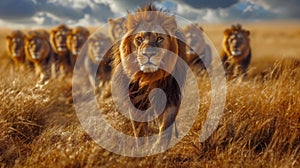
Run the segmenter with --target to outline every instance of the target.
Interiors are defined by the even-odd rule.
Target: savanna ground
[[[300,167],[300,46],[300,23],[294,22],[271,22],[269,23],[258,23],[244,24],[245,28],[251,30],[251,41],[253,57],[250,69],[249,79],[241,82],[233,81],[227,82],[226,106],[222,118],[216,131],[205,142],[199,143],[199,134],[210,104],[210,92],[209,79],[201,76],[200,93],[201,98],[199,115],[188,134],[174,147],[163,153],[151,156],[140,158],[125,157],[108,151],[102,148],[90,138],[81,126],[75,112],[74,105],[65,102],[71,94],[70,86],[66,82],[52,81],[47,85],[41,88],[35,86],[36,79],[32,72],[14,72],[11,63],[5,50],[5,35],[10,31],[2,29],[0,36],[0,80],[0,167]],[[219,25],[203,25],[205,31],[216,47],[220,51],[223,30],[231,24],[221,24]],[[116,119],[110,106],[104,106],[108,119]]]

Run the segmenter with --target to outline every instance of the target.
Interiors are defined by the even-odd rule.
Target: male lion
[[[242,75],[246,75],[248,67],[250,63],[251,57],[251,51],[249,35],[250,35],[250,31],[242,29],[242,26],[238,24],[239,25],[232,25],[232,27],[224,31],[224,35],[222,49],[221,57],[226,73],[227,74],[229,78],[236,77]]]
[[[135,120],[131,119],[135,136],[146,136],[150,134],[149,129],[149,122],[140,122],[141,120],[146,121],[150,115],[158,115],[157,119],[158,129],[154,132],[159,131],[160,139],[156,144],[165,145],[169,145],[172,135],[172,130],[181,102],[182,93],[181,92],[186,76],[186,70],[180,60],[186,60],[186,45],[180,39],[184,39],[183,35],[179,30],[176,23],[175,16],[171,16],[161,10],[157,10],[157,8],[150,4],[145,7],[138,9],[135,13],[127,15],[124,24],[125,34],[121,41],[114,46],[114,79],[118,79],[125,82],[126,91],[121,89],[119,93],[124,92],[129,95],[130,100],[133,106],[128,105],[125,109],[128,109],[132,116],[136,115],[136,109],[143,112],[137,112],[139,119]],[[149,93],[157,88],[161,90],[166,94],[166,104],[163,108],[161,113],[157,114],[160,99],[159,94],[151,94]],[[123,82],[115,82],[112,80],[113,84],[119,85]],[[119,96],[121,103],[126,101],[122,101],[123,95]],[[112,88],[116,90],[122,86]],[[180,78],[175,79],[174,75],[176,75]],[[176,126],[174,131],[177,133]]]
[[[16,31],[12,31],[11,34],[7,35],[6,38],[6,44],[7,50],[10,55],[12,60],[13,60],[15,67],[16,70],[24,70],[24,67],[26,60],[25,56],[24,43],[25,34],[18,30],[14,30]]]
[[[80,26],[73,28],[71,32],[68,34],[67,39],[67,46],[71,54],[70,57],[71,65],[72,69],[74,68],[75,64],[76,61],[80,51],[82,47],[88,38],[90,34],[88,29],[87,29],[83,27]]]
[[[118,40],[120,40],[120,39],[123,35],[124,34],[123,25],[125,18],[123,18],[111,19],[111,18],[108,20],[109,24],[109,31],[112,41],[114,41],[114,42]]]
[[[70,70],[70,58],[69,53],[70,53],[67,47],[67,41],[66,43],[67,37],[67,36],[71,31],[71,29],[66,26],[67,25],[62,24],[51,30],[50,35],[50,42],[52,46],[53,51],[55,55],[55,59],[57,71],[59,71],[60,75],[60,79],[61,78],[67,74]]]
[[[203,31],[203,29],[200,25],[196,24],[192,24],[185,27],[184,31],[187,43],[187,61],[189,65],[193,69],[197,71],[198,71],[202,70],[206,68],[210,68],[212,60],[212,55],[210,46],[206,43]],[[204,66],[206,65],[207,67]]]
[[[40,79],[38,83],[43,83],[47,81],[50,77],[54,61],[53,54],[51,46],[49,42],[49,35],[46,31],[40,30],[36,30],[34,31],[30,31],[26,37],[25,38],[25,51],[27,59],[34,64],[34,68],[37,76],[41,78]]]
[[[94,35],[90,38],[89,38],[87,42],[88,46],[87,54],[89,55],[85,58],[84,65],[85,69],[89,76],[89,79],[90,83],[97,93],[99,91],[99,87],[101,87],[107,82],[110,80],[112,67],[112,58],[108,51],[110,48],[112,44],[110,38],[101,33],[97,33],[99,34]]]

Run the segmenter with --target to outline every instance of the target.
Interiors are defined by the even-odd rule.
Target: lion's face
[[[54,42],[58,52],[67,52],[67,47],[66,43],[67,35],[69,31],[65,29],[61,29],[57,31],[56,32],[54,35]]]
[[[162,78],[163,76],[167,75],[166,71],[168,72],[172,72],[176,64],[178,56],[178,47],[177,40],[173,37],[167,34],[163,33],[152,32],[144,31],[139,32],[135,33],[124,38],[121,44],[121,61],[126,72],[129,76],[133,77],[132,75],[136,74],[137,71],[139,75],[154,76],[158,78]]]
[[[97,37],[99,38],[93,38],[89,40],[88,47],[89,56],[92,61],[96,63],[97,62],[101,61],[101,60],[105,54],[105,53],[111,46],[111,42],[109,38]]]
[[[69,51],[73,54],[71,55],[77,56],[79,53],[81,48],[84,44],[88,38],[89,34],[89,31],[85,28],[81,27],[77,27],[73,29],[71,33],[68,34],[67,39],[67,44]]]
[[[168,54],[166,52],[170,50],[170,37],[165,34],[149,32],[141,32],[134,35],[132,41],[132,51],[136,51],[136,59],[138,63],[139,67],[140,70],[145,73],[149,73],[156,72],[160,66],[164,66],[166,64],[170,64],[170,62],[165,62],[167,58],[163,58]],[[177,60],[175,59],[174,63]]]
[[[206,45],[203,33],[203,29],[202,28],[197,26],[198,25],[191,25],[187,27],[186,28],[184,31],[186,39],[187,47],[187,53],[188,55],[199,54],[203,53],[205,46]]]
[[[224,41],[228,54],[234,57],[239,57],[245,55],[243,54],[248,54],[247,52],[249,49],[249,40],[248,35],[249,37],[249,31],[239,30],[233,30],[235,31],[226,32]]]
[[[7,48],[10,54],[14,57],[22,57],[24,54],[24,35],[20,34],[19,35],[17,34],[13,34],[6,37],[7,44]]]
[[[120,63],[121,63],[124,74],[133,81],[138,80],[140,86],[149,84],[167,77],[172,73],[178,70],[181,67],[177,65],[179,57],[186,60],[186,45],[179,39],[185,39],[177,27],[175,16],[170,16],[162,12],[157,11],[148,13],[147,10],[156,10],[151,8],[142,9],[133,14],[129,14],[126,18],[123,26],[125,33],[121,40],[114,48],[114,68],[117,68]]]
[[[47,58],[47,57],[51,51],[50,45],[47,40],[43,37],[36,35],[37,36],[33,36],[26,38],[25,44],[26,52],[30,60],[42,61],[43,60]]]
[[[142,31],[132,35],[126,36],[122,41],[120,47],[121,54],[120,55],[122,66],[127,76],[133,80],[140,78],[146,83],[161,79],[169,75],[174,71],[177,61],[178,57],[179,45],[176,38],[174,36],[163,33]]]
[[[86,40],[85,36],[81,34],[74,34],[70,37],[71,41],[71,53],[74,55],[78,55],[81,48]]]
[[[123,30],[124,32],[123,28],[124,18],[120,18],[116,19],[109,19],[110,32],[113,39],[114,40],[116,40],[122,37],[123,35]]]

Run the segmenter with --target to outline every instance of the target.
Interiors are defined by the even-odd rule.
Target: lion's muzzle
[[[157,52],[155,48],[151,47],[152,48],[149,47],[145,49],[141,52],[142,57],[143,56],[149,58],[149,59],[157,54]]]
[[[157,71],[160,64],[160,58],[159,53],[157,48],[153,47],[148,47],[139,52],[138,61],[140,65],[140,70],[146,73],[151,73]]]

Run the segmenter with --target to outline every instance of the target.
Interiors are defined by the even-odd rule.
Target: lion
[[[10,55],[12,60],[13,60],[15,69],[18,70],[24,70],[26,63],[26,59],[25,55],[24,44],[25,34],[19,30],[14,30],[16,31],[12,31],[11,34],[7,35],[6,38],[6,44],[7,50]]]
[[[71,32],[68,34],[67,39],[67,45],[68,49],[70,52],[70,56],[71,68],[73,69],[78,56],[81,49],[84,44],[87,40],[90,34],[89,30],[84,27],[80,26],[73,28]]]
[[[183,31],[184,32],[187,43],[187,62],[191,68],[197,71],[200,71],[206,68],[210,68],[211,66],[212,60],[212,56],[211,49],[209,45],[205,40],[203,28],[198,24],[192,24],[187,26],[186,26]]]
[[[71,31],[72,30],[65,25],[63,24],[56,27],[50,31],[50,41],[53,51],[55,55],[56,69],[57,72],[58,70],[60,74],[60,78],[64,77],[68,73],[70,72],[70,57],[69,55],[70,53],[67,46],[67,36]]]
[[[182,39],[184,39],[184,35],[179,29],[174,15],[170,16],[163,11],[150,4],[144,7],[139,9],[134,14],[128,14],[124,22],[124,27],[125,33],[120,42],[115,44],[113,54],[113,79],[119,79],[129,85],[122,90],[116,90],[122,88],[121,82],[111,82],[118,86],[113,88],[117,92],[128,94],[131,102],[136,109],[141,110],[147,110],[141,113],[140,120],[147,120],[147,116],[151,115],[157,108],[155,104],[159,104],[159,102],[153,103],[149,103],[153,100],[159,101],[159,96],[149,93],[156,88],[163,90],[166,95],[166,105],[162,112],[157,119],[158,127],[155,131],[160,135],[160,139],[156,144],[165,145],[169,145],[173,132],[173,125],[175,125],[175,135],[178,134],[175,123],[175,120],[178,113],[181,102],[181,88],[183,87],[187,72],[180,60],[186,60],[186,46]],[[137,137],[150,135],[149,126],[152,123],[135,121],[131,118],[134,134]],[[124,109],[129,109],[130,113],[134,114],[135,109],[126,106]],[[122,99],[125,96],[119,96],[121,103],[126,101]],[[180,77],[175,81],[174,74]],[[170,130],[165,134],[166,129]]]
[[[87,43],[88,47],[87,52],[88,57],[85,57],[84,64],[85,69],[88,74],[90,83],[94,89],[96,93],[99,92],[99,87],[103,87],[105,83],[109,81],[111,76],[112,66],[112,58],[110,54],[108,54],[110,49],[112,45],[110,38],[105,35],[101,33],[96,33],[98,34],[94,35],[88,39]]]
[[[224,31],[224,35],[222,47],[221,57],[226,73],[226,74],[229,78],[233,78],[239,76],[244,76],[244,78],[247,74],[248,67],[250,63],[251,59],[251,51],[249,35],[250,35],[250,31],[243,29],[241,25],[237,24],[238,25],[232,25],[232,27],[227,29]]]
[[[114,42],[118,40],[120,40],[120,39],[123,35],[124,34],[123,25],[125,18],[118,18],[114,19],[110,18],[109,20],[108,18],[109,26],[109,31],[112,41],[114,41]]]
[[[49,41],[49,33],[43,30],[33,30],[35,31],[30,31],[26,37],[25,38],[25,48],[26,58],[31,62],[34,64],[35,74],[41,79],[37,82],[40,84],[44,84],[47,80],[49,80],[51,76],[51,72],[53,72],[54,59],[52,50],[51,45]]]

